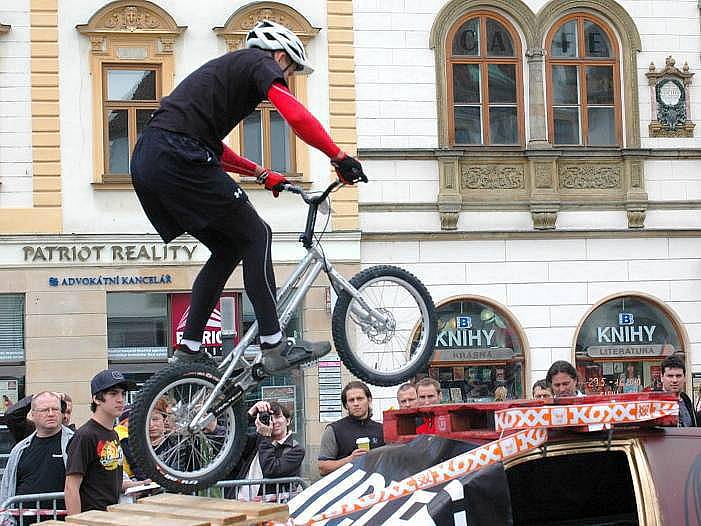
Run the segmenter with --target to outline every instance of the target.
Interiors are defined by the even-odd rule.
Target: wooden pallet
[[[66,519],[66,523],[88,526],[192,526],[208,526],[210,522],[200,519],[189,519],[161,518],[153,517],[131,513],[113,512],[93,510],[69,516]]]
[[[138,503],[170,507],[181,507],[194,508],[200,510],[215,510],[245,514],[249,521],[259,522],[272,521],[286,521],[289,517],[289,510],[287,504],[247,502],[227,499],[200,497],[188,495],[164,493],[139,499]]]
[[[290,517],[287,504],[246,502],[231,500],[165,493],[144,498],[133,504],[117,504],[109,507],[107,511],[90,511],[66,517],[66,523],[88,526],[254,526],[269,522],[285,522]],[[41,521],[45,525],[61,524],[57,521]]]

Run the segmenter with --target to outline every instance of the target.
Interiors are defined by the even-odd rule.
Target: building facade
[[[701,371],[700,235],[701,143],[694,122],[698,115],[699,9],[696,2],[567,0],[401,1],[355,3],[356,78],[359,152],[374,183],[360,187],[361,264],[394,263],[415,271],[428,285],[439,308],[439,334],[433,363],[427,373],[441,381],[444,401],[490,400],[497,386],[505,386],[510,396],[525,396],[554,360],[565,359],[576,365],[586,392],[627,392],[658,387],[660,359],[673,352],[684,353],[689,381]],[[390,389],[380,393],[388,406],[394,399]]]
[[[175,343],[194,277],[209,254],[187,235],[164,246],[143,215],[128,178],[129,153],[157,101],[204,61],[241,46],[245,33],[256,21],[267,17],[291,26],[303,39],[316,70],[310,78],[295,78],[291,88],[323,122],[343,149],[360,155],[371,183],[334,194],[334,214],[326,235],[326,252],[347,276],[374,264],[397,264],[415,273],[429,287],[440,313],[435,356],[426,373],[441,381],[445,401],[490,400],[499,385],[512,397],[524,396],[555,359],[575,363],[587,392],[625,392],[656,387],[662,356],[684,352],[691,391],[693,374],[701,372],[701,140],[694,124],[701,112],[697,72],[701,66],[701,21],[696,1],[610,0],[354,0],[304,0],[290,3],[207,0],[205,10],[175,0],[96,2],[72,0],[18,0],[0,5],[0,388],[9,399],[43,389],[68,391],[76,401],[76,420],[89,415],[87,379],[109,364],[142,381],[165,363],[168,348]],[[234,149],[288,175],[307,188],[323,188],[331,176],[327,159],[295,138],[271,106],[264,104],[226,139]],[[295,427],[313,460],[323,424],[342,415],[337,395],[348,376],[334,358],[272,380],[256,395],[284,399],[296,408]],[[303,253],[296,236],[303,228],[306,209],[292,195],[276,198],[245,179],[242,185],[275,233],[273,254],[280,283]],[[321,279],[307,298],[290,331],[310,339],[329,339],[333,297]],[[238,269],[225,288],[236,300],[238,330],[243,331],[253,318]],[[376,414],[394,404],[394,388],[373,388]],[[205,337],[217,349],[219,313],[216,308]]]
[[[206,248],[187,235],[165,246],[150,226],[130,185],[129,155],[153,108],[177,83],[205,61],[242,46],[246,32],[263,17],[289,25],[304,41],[317,71],[311,79],[295,78],[289,87],[330,130],[343,150],[356,153],[351,2],[314,0],[299,3],[207,1],[205,10],[177,1],[84,2],[69,0],[21,0],[0,5],[0,316],[0,386],[9,403],[24,394],[46,389],[70,392],[75,401],[75,420],[80,423],[89,416],[89,378],[109,365],[141,382],[166,363],[169,348],[180,339],[193,279],[208,256]],[[327,157],[298,140],[270,105],[263,104],[226,139],[233,149],[282,173],[308,189],[324,188],[332,177]],[[323,420],[339,418],[341,371],[336,359],[325,362],[322,374],[334,401],[320,406],[318,367],[308,367],[268,381],[252,396],[285,400],[295,412],[294,426],[300,441],[318,445]],[[242,186],[275,233],[272,251],[279,285],[305,252],[297,239],[305,224],[306,206],[297,198],[286,194],[277,199],[250,180],[243,179]],[[325,234],[325,251],[349,277],[359,269],[360,247],[355,189],[334,193],[335,215]],[[318,279],[287,331],[289,335],[330,340],[331,295],[326,281]],[[237,330],[242,333],[254,319],[239,267],[226,285],[224,294],[235,296]],[[219,353],[221,314],[217,305],[207,327],[204,341]]]

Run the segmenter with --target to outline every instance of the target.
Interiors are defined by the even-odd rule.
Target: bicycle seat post
[[[236,332],[234,314],[234,297],[221,297],[221,320],[222,328],[221,332],[222,346],[222,356],[225,357],[233,351]]]

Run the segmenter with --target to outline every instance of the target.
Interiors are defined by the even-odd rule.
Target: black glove
[[[331,163],[334,167],[341,181],[346,184],[353,184],[359,181],[365,182],[369,181],[363,172],[362,166],[358,160],[346,154],[341,160],[332,160]]]

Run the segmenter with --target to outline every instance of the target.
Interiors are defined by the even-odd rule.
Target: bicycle
[[[245,394],[257,386],[266,376],[261,364],[262,353],[254,341],[258,334],[258,325],[254,323],[220,365],[204,361],[170,364],[150,378],[143,386],[133,406],[130,421],[130,446],[137,464],[156,482],[168,490],[191,492],[206,488],[228,475],[241,456],[247,429],[247,417],[243,401]],[[283,189],[300,196],[309,207],[304,231],[299,239],[307,252],[277,294],[280,325],[284,329],[309,289],[323,270],[338,296],[332,317],[332,334],[336,350],[346,367],[359,378],[369,383],[381,386],[397,385],[425,368],[431,357],[436,337],[436,313],[431,297],[425,286],[413,275],[399,267],[382,265],[364,269],[348,281],[335,269],[324,254],[321,240],[326,228],[317,237],[315,230],[318,213],[331,215],[325,208],[330,194],[342,184],[336,180],[319,194],[309,194],[296,185],[284,184]],[[149,440],[148,429],[151,415],[160,399],[165,399],[169,408],[166,417],[167,436],[155,447]]]

